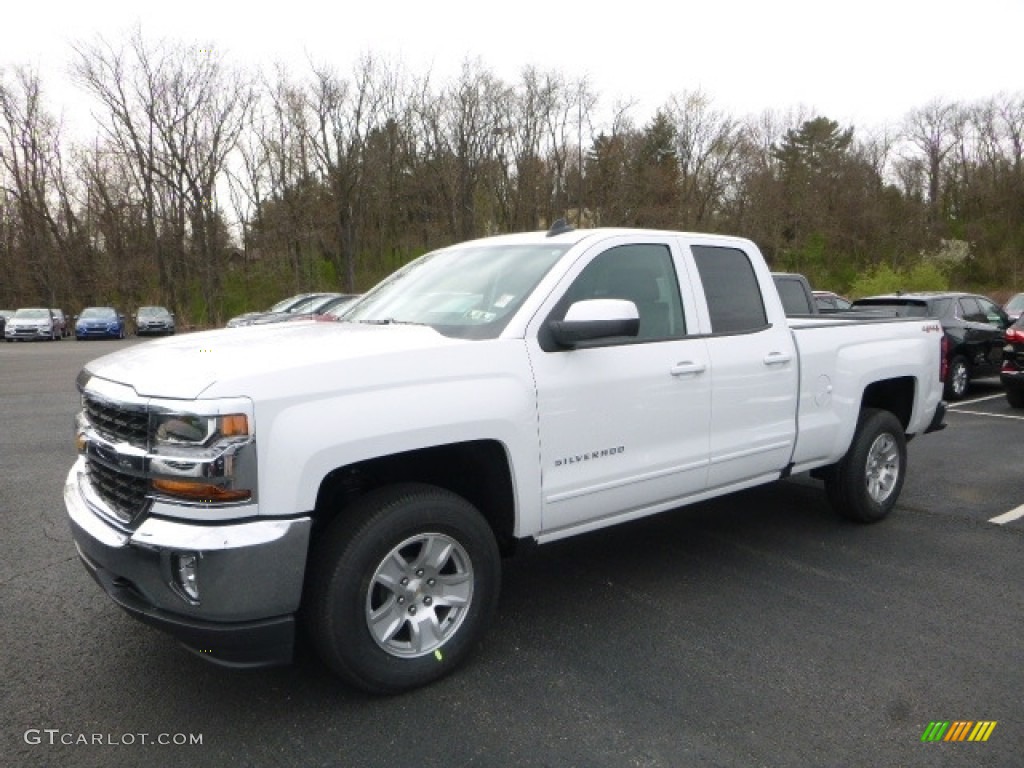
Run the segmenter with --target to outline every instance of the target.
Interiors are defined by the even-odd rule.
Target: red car
[[[1005,388],[1007,401],[1014,408],[1024,408],[1024,316],[1020,316],[1017,321],[1006,330],[1005,337],[1006,344],[1003,349],[1003,359],[1000,378]]]

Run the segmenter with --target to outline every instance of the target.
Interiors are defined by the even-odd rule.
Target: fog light
[[[195,602],[199,602],[198,568],[199,556],[194,553],[178,553],[173,556],[173,567],[174,575],[177,585],[186,597]]]

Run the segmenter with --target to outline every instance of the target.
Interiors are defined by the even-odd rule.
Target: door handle
[[[706,367],[704,363],[692,361],[681,361],[672,367],[670,370],[671,375],[675,376],[694,375],[699,374],[705,371]]]
[[[772,352],[765,357],[763,361],[766,366],[779,365],[788,363],[792,360],[792,356],[788,354],[779,352]]]

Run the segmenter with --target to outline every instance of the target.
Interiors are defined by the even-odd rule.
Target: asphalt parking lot
[[[74,457],[71,422],[78,403],[73,380],[84,360],[138,341],[0,345],[0,563],[0,723],[0,763],[15,766],[481,766],[1019,766],[1024,740],[1024,519],[1009,515],[1024,504],[1019,455],[1024,439],[1024,413],[1008,409],[997,382],[979,382],[969,400],[951,409],[946,430],[910,443],[910,473],[896,514],[877,526],[842,523],[829,510],[817,483],[801,478],[549,545],[507,562],[497,621],[472,661],[456,674],[428,688],[394,698],[371,698],[345,688],[307,651],[291,667],[242,673],[217,669],[183,652],[172,640],[124,616],[99,590],[76,559],[64,519],[61,485]],[[996,722],[986,742],[923,742],[922,736],[933,721]]]

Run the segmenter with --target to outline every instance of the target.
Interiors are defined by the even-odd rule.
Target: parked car
[[[1024,314],[1006,330],[1000,378],[1005,388],[1007,401],[1012,408],[1024,408]]]
[[[355,296],[342,294],[328,294],[309,299],[286,312],[268,313],[253,320],[252,325],[261,325],[282,322],[298,321],[315,319],[334,307],[340,305],[344,305],[352,301]]]
[[[193,346],[217,349],[216,355],[183,355],[182,345],[137,345],[90,361],[77,377],[82,409],[75,422],[78,456],[63,488],[70,532],[84,569],[128,613],[171,634],[205,660],[237,668],[290,662],[302,626],[328,668],[367,692],[393,694],[429,683],[456,669],[478,645],[498,603],[504,558],[520,550],[812,470],[838,513],[861,523],[879,522],[895,508],[908,470],[907,438],[942,429],[941,338],[936,321],[788,320],[756,244],[738,237],[621,229],[574,230],[560,220],[548,231],[481,239],[426,254],[380,284],[348,311],[346,323],[299,323],[286,334],[220,330],[197,334]],[[124,622],[109,616],[104,631],[113,645],[123,644]],[[84,589],[72,588],[68,600],[93,602]],[[887,548],[886,536],[857,537]]]
[[[842,311],[850,309],[852,302],[848,299],[831,291],[815,290],[813,293],[814,300],[819,312],[826,313]]]
[[[15,314],[15,310],[5,310],[0,310],[0,334],[3,334],[6,324],[7,320]]]
[[[935,318],[941,323],[945,339],[945,396],[951,400],[959,400],[965,396],[973,379],[999,375],[1002,366],[1004,334],[1010,323],[1003,309],[985,296],[961,292],[919,292],[876,296],[859,299],[852,303],[852,309],[888,310],[893,316],[908,317]]]
[[[9,343],[18,340],[57,340],[61,338],[55,315],[49,308],[18,308],[5,324],[4,337]]]
[[[151,335],[173,335],[176,329],[175,322],[175,316],[167,308],[160,306],[142,306],[137,309],[134,318],[135,332],[136,336]]]
[[[125,318],[112,307],[106,306],[86,307],[76,318],[75,329],[76,340],[82,340],[92,338],[108,338],[123,339],[125,335]]]
[[[1003,306],[1003,309],[1010,321],[1015,323],[1024,313],[1024,292],[1014,294]]]
[[[339,322],[343,320],[346,314],[357,302],[362,297],[362,293],[350,297],[344,301],[336,304],[321,314],[313,318],[318,321],[335,322]]]
[[[251,312],[231,318],[227,323],[225,327],[240,327],[253,324],[257,318],[267,315],[291,311],[313,299],[338,295],[334,293],[317,292],[313,293],[303,293],[292,296],[277,303],[267,310],[260,312]]]
[[[62,309],[56,308],[51,308],[51,311],[54,315],[60,338],[64,338],[70,335],[70,331],[65,314]]]
[[[328,313],[336,310],[341,311],[350,306],[360,296],[355,294],[339,294],[331,298],[318,301],[307,311],[301,309],[296,311],[290,320],[309,319],[318,319]]]

